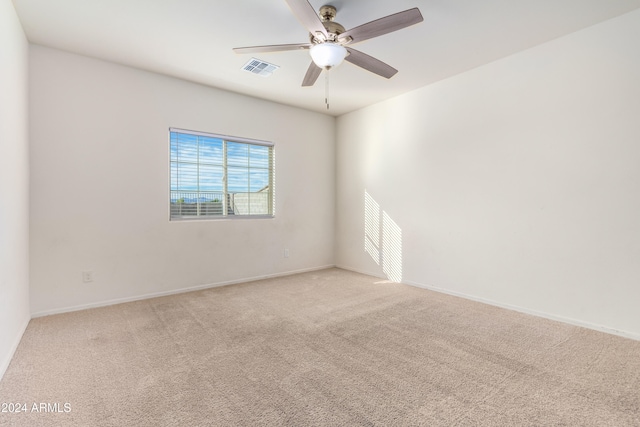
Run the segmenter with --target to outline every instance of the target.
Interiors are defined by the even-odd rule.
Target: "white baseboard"
[[[430,290],[490,305],[511,310],[547,319],[590,329],[606,333],[620,336],[640,341],[640,334],[616,329],[609,327],[562,316],[556,315],[549,313],[498,302],[480,297],[474,296],[420,283],[406,281],[405,284],[412,286]]]
[[[30,319],[31,318],[27,318],[23,323],[17,335],[14,339],[14,341],[11,346],[9,352],[4,359],[5,360],[0,361],[0,382],[9,366],[14,354],[18,347],[29,323]]]
[[[336,267],[341,269],[371,276],[387,280],[389,279],[383,274],[374,272],[366,271],[355,268],[350,267],[341,265],[336,265]]]
[[[153,298],[183,293],[218,287],[266,279],[270,278],[287,276],[297,274],[326,269],[336,267],[334,265],[321,266],[258,276],[241,278],[229,281],[219,282],[189,287],[166,291],[157,292],[140,295],[97,302],[37,312],[31,314],[32,318],[83,310],[113,305],[123,303]]]
[[[271,278],[280,277],[337,267],[342,269],[385,279],[385,276],[375,272],[365,271],[342,265],[327,265],[316,267],[238,279],[178,289],[98,302],[32,313],[32,318],[106,306],[164,296],[241,283]],[[502,308],[581,327],[640,341],[640,334],[591,323],[535,310],[498,302],[484,298],[412,281],[402,281],[403,284],[454,296]],[[11,357],[0,365],[0,380],[10,362]],[[27,326],[27,321],[13,347],[11,355],[14,353]]]
[[[402,281],[402,283],[411,286],[429,290],[462,298],[514,311],[568,324],[598,331],[640,341],[640,334],[609,327],[549,313],[498,302],[488,299],[445,289],[438,287],[410,281]],[[386,278],[382,275],[363,271],[345,266],[337,265],[337,267],[347,270],[376,277]]]

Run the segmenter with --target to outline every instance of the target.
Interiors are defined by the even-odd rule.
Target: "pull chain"
[[[325,71],[325,102],[327,110],[329,110],[329,69],[328,67]]]

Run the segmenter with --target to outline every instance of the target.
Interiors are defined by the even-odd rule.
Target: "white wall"
[[[38,46],[31,46],[31,105],[31,310],[37,315],[197,287],[334,265],[335,121],[332,117],[200,86],[196,84]],[[168,128],[174,127],[271,141],[276,144],[276,218],[260,219],[168,222]],[[94,271],[95,283],[82,284],[82,270]],[[283,258],[284,248],[290,249],[290,258]]]
[[[0,0],[0,379],[2,378],[30,318],[29,309],[29,261],[28,257],[29,231],[29,213],[28,116],[28,43],[10,0]]]
[[[340,117],[337,122],[337,265],[392,278],[551,317],[640,338],[640,53],[640,11],[636,11],[377,105]],[[365,250],[365,236],[368,232],[369,251]],[[375,256],[376,243],[384,255]]]

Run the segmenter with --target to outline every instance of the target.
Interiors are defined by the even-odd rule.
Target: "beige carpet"
[[[32,320],[0,386],[0,403],[23,403],[27,413],[0,413],[0,425],[37,426],[426,426],[640,426],[640,342],[529,316],[477,303],[337,269],[321,271],[47,317]]]

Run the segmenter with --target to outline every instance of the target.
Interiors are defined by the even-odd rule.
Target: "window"
[[[274,175],[274,148],[272,143],[171,128],[170,133],[170,220],[189,219],[250,217],[273,215]]]

